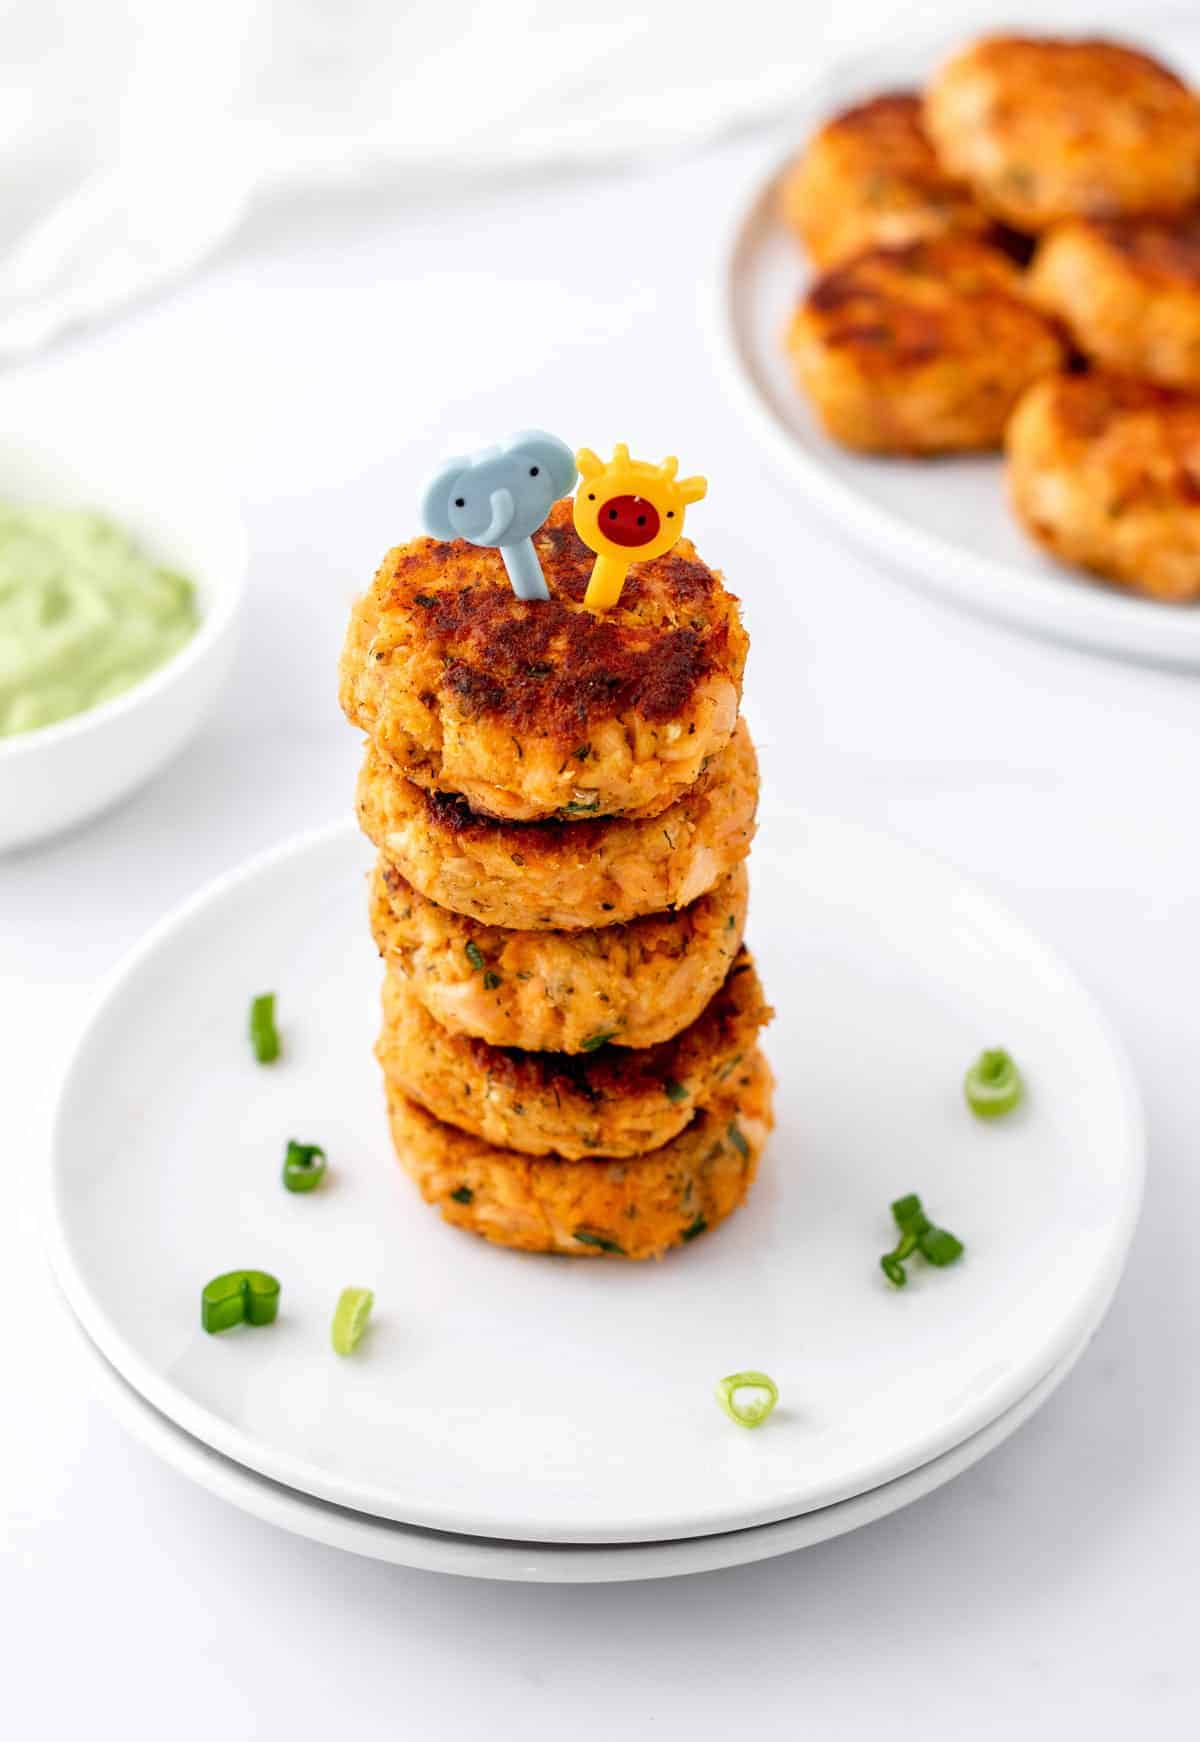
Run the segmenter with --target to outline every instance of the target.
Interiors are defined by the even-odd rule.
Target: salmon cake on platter
[[[892,246],[948,234],[981,235],[990,229],[993,219],[978,206],[966,184],[951,177],[940,163],[924,128],[922,99],[918,92],[899,91],[879,95],[838,114],[817,132],[784,175],[780,188],[780,214],[818,266],[825,269],[873,246]]]
[[[1079,565],[1133,590],[1170,603],[1200,600],[1200,395],[1183,393],[1124,377],[1097,372],[1051,377],[1032,388],[1013,415],[1007,441],[1009,491],[1017,516],[1039,543],[1066,562]]]
[[[533,539],[551,598],[533,602],[516,599],[498,551],[425,538],[391,551],[353,611],[340,669],[340,701],[347,716],[408,779],[430,791],[460,794],[474,813],[506,820],[657,815],[678,801],[728,743],[736,724],[748,643],[737,601],[684,537],[664,556],[632,568],[618,603],[601,615],[584,608],[583,600],[595,558],[573,529],[571,500],[561,500]]]
[[[517,931],[485,925],[428,901],[382,856],[371,877],[371,930],[382,955],[432,1017],[447,1032],[475,1037],[496,1046],[578,1054],[593,1050],[600,1035],[614,1045],[641,1049],[668,1039],[693,1022],[720,988],[740,947],[746,919],[748,877],[742,864],[689,906],[590,931]]]
[[[1066,349],[1050,321],[1023,300],[1021,273],[1001,251],[970,238],[946,237],[889,248],[873,248],[820,276],[798,307],[785,340],[796,376],[829,435],[847,447],[867,452],[924,455],[999,448],[1010,412],[1026,386],[1063,363]]]
[[[771,1070],[756,1048],[719,1085],[711,1101],[669,1143],[645,1155],[620,1159],[567,1160],[554,1157],[532,1158],[496,1146],[438,1119],[389,1083],[388,1112],[394,1148],[401,1165],[446,1220],[493,1243],[527,1252],[640,1260],[658,1257],[711,1231],[741,1205],[752,1183],[773,1122]]]
[[[486,924],[520,930],[579,930],[623,923],[651,913],[685,907],[710,890],[747,856],[754,834],[758,792],[757,763],[747,727],[740,719],[730,743],[714,757],[705,775],[665,812],[652,819],[616,818],[592,821],[502,822],[474,814],[458,796],[430,792],[405,779],[370,745],[358,784],[358,817],[365,834],[407,881],[432,902]]]
[[[1200,390],[1200,216],[1193,213],[1174,220],[1147,218],[1075,219],[1054,227],[1042,238],[1028,276],[1029,294],[1039,305],[1063,321],[1083,354],[1115,371],[1186,389]]]
[[[1200,197],[1200,103],[1180,78],[1146,54],[1112,41],[992,36],[971,44],[944,64],[931,80],[925,99],[925,124],[946,172],[967,182],[982,206],[1019,231],[1038,232],[1068,217],[1181,212]]]
[[[569,1054],[502,1048],[441,1028],[397,973],[385,975],[382,1030],[376,1052],[387,1083],[437,1117],[500,1147],[532,1155],[553,1154],[565,1158],[637,1155],[668,1143],[714,1095],[719,1085],[756,1046],[759,1031],[772,1017],[749,954],[743,948],[720,989],[693,1023],[670,1039],[642,1049],[613,1047],[608,1031],[598,1031],[586,1053]]]

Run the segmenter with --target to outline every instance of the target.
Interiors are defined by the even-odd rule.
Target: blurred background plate
[[[942,40],[904,40],[842,62],[821,74],[789,116],[767,172],[758,172],[741,206],[721,260],[715,292],[716,348],[734,398],[782,474],[835,521],[850,539],[908,580],[958,605],[1029,632],[1133,659],[1200,668],[1200,607],[1164,604],[1123,592],[1055,562],[1030,541],[1007,506],[1001,458],[983,455],[920,461],[863,456],[844,449],[824,435],[792,375],[781,341],[790,313],[812,270],[777,214],[777,185],[783,170],[814,130],[841,108],[883,91],[919,87],[963,36]],[[1200,80],[1200,20],[1172,12],[1169,24],[1151,8],[1126,22],[1121,33],[1163,56],[1193,81]]]
[[[1129,1067],[1105,1020],[1053,953],[955,872],[885,837],[834,820],[782,813],[766,816],[755,851],[751,935],[777,1015],[766,1044],[779,1076],[778,1125],[750,1203],[726,1225],[660,1264],[546,1261],[492,1248],[446,1226],[404,1179],[389,1149],[373,1047],[380,971],[363,916],[367,847],[349,827],[291,844],[220,881],[158,927],[120,971],[85,1033],[65,1081],[54,1142],[53,1211],[58,1276],[84,1328],[126,1380],[180,1427],[258,1473],[341,1506],[432,1528],[497,1538],[582,1543],[662,1540],[734,1530],[814,1510],[879,1486],[937,1457],[1000,1418],[1076,1347],[1114,1286],[1137,1218],[1143,1174],[1143,1119]],[[968,1248],[959,1267],[917,1270],[903,1294],[884,1283],[877,1257],[894,1242],[889,1201],[913,1189]],[[273,1272],[284,1285],[280,1321],[269,1330],[208,1337],[199,1328],[198,1292],[211,1275],[248,1265]],[[987,1044],[1008,1045],[1029,1075],[1028,1103],[996,1125],[974,1121],[961,1098],[962,1069]],[[765,1431],[735,1429],[712,1400],[717,1377],[752,1366],[774,1375],[782,1403]],[[374,1287],[377,1310],[359,1356],[339,1361],[327,1343],[333,1303],[347,1283]],[[245,1033],[250,995],[277,991],[285,1057],[269,1070],[254,1064]],[[332,1173],[318,1194],[284,1192],[278,1168],[289,1136],[325,1147]]]

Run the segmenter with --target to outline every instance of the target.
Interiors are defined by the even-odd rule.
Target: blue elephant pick
[[[573,490],[578,475],[572,450],[555,436],[537,430],[521,432],[473,454],[448,459],[424,491],[421,516],[428,535],[444,540],[459,538],[480,547],[498,548],[517,599],[547,601],[550,595],[531,539],[548,515],[555,501]]]

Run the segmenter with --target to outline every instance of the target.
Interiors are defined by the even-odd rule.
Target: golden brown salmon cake
[[[494,1146],[440,1121],[393,1087],[388,1090],[389,1119],[396,1154],[428,1203],[437,1204],[446,1220],[494,1243],[526,1251],[588,1257],[654,1258],[715,1228],[741,1204],[750,1188],[773,1121],[771,1072],[761,1052],[755,1048],[720,1086],[711,1103],[665,1146],[637,1158],[569,1161],[553,1157],[534,1159]]]
[[[1200,398],[1105,373],[1053,377],[1034,386],[1017,409],[1008,432],[1008,480],[1015,511],[1034,537],[1056,555],[1158,599],[1177,602],[1200,598]]]
[[[992,224],[964,184],[951,178],[941,166],[923,126],[921,97],[916,92],[891,92],[845,110],[819,130],[785,174],[779,191],[783,221],[798,235],[818,267],[829,267],[868,247],[897,245],[947,234],[982,234]]]
[[[718,1085],[755,1046],[758,1029],[771,1019],[750,957],[743,949],[717,993],[694,1022],[671,1039],[640,1050],[611,1046],[609,1030],[598,1029],[585,1053],[532,1052],[500,1047],[442,1029],[396,973],[384,976],[383,1024],[376,1052],[388,1083],[437,1117],[499,1146],[532,1155],[553,1154],[566,1158],[639,1155],[669,1142],[712,1097]]]
[[[786,340],[796,376],[831,437],[852,448],[873,452],[916,455],[999,447],[1011,408],[1028,384],[1062,364],[1063,346],[1047,319],[1021,300],[1021,274],[1000,251],[972,239],[947,237],[893,248],[870,250],[820,276],[794,315]]]
[[[689,906],[592,931],[515,931],[483,925],[438,906],[420,894],[381,855],[371,882],[371,925],[378,948],[434,1020],[451,1033],[474,1036],[494,1046],[574,1053],[591,1051],[597,1034],[605,1033],[614,1045],[641,1048],[666,1040],[695,1020],[722,984],[742,942],[749,881],[741,864]]]
[[[1200,106],[1181,79],[1145,54],[1111,41],[994,36],[978,41],[951,58],[934,76],[926,93],[925,124],[947,173],[967,180],[981,205],[1019,230],[1039,231],[1064,217],[1179,212],[1200,196]]]
[[[1116,371],[1183,388],[1200,389],[1200,216],[1192,214],[1179,219],[1125,218],[1106,220],[1071,220],[1050,230],[1039,246],[1028,279],[1030,295],[1043,308],[1064,320],[1083,353]]]
[[[428,792],[403,778],[369,746],[358,786],[358,816],[364,832],[411,884],[433,902],[486,924],[519,930],[584,929],[618,924],[695,901],[745,858],[753,838],[758,791],[757,763],[745,723],[739,720],[732,742],[715,757],[703,779],[658,818],[568,822],[506,823],[474,815],[460,798]]]
[[[545,602],[517,600],[497,551],[424,538],[390,552],[367,593],[355,604],[341,664],[340,699],[345,713],[410,780],[430,790],[460,793],[475,812],[511,820],[612,815],[654,816],[678,800],[729,740],[736,723],[747,645],[737,602],[684,538],[664,557],[632,568],[618,604],[601,615],[584,609],[582,600],[595,559],[574,530],[570,500],[558,502],[534,541],[552,598]]]

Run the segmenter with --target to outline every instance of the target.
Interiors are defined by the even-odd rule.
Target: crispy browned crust
[[[981,205],[1018,229],[1038,231],[1069,216],[1179,212],[1200,195],[1200,107],[1182,79],[1142,51],[1107,40],[998,36],[979,40],[951,58],[933,77],[926,98],[924,121],[946,170],[968,181]]]
[[[786,340],[799,379],[830,434],[846,445],[870,451],[919,454],[999,446],[1011,407],[1033,379],[1061,365],[1065,350],[1049,320],[1022,300],[1020,272],[999,250],[970,238],[946,237],[892,248],[872,248],[819,277],[796,313]]]
[[[639,1050],[608,1045],[609,1030],[598,1030],[585,1054],[534,1052],[492,1046],[482,1040],[442,1030],[398,974],[384,976],[382,1029],[376,1052],[388,1083],[441,1119],[498,1145],[532,1155],[555,1154],[572,1160],[597,1155],[636,1156],[670,1141],[713,1096],[720,1084],[755,1046],[758,1031],[771,1017],[749,954],[743,948],[722,987],[692,1024],[669,1040]]]
[[[937,158],[923,124],[922,100],[918,92],[886,92],[842,112],[821,128],[785,174],[779,191],[783,221],[798,234],[817,266],[828,267],[867,247],[892,246],[945,234],[982,234],[993,220],[977,206],[965,184],[948,175]]]
[[[388,1106],[393,1143],[401,1164],[447,1221],[496,1244],[529,1252],[638,1260],[656,1258],[711,1231],[742,1203],[752,1183],[773,1121],[771,1072],[761,1052],[755,1049],[721,1086],[709,1109],[699,1112],[671,1142],[647,1155],[619,1160],[532,1158],[494,1146],[440,1121],[396,1089],[389,1089]]]
[[[1051,229],[1042,240],[1029,275],[1030,296],[1068,325],[1079,349],[1108,368],[1176,387],[1200,390],[1200,216],[1175,220],[1131,218],[1107,220],[1072,220]]]
[[[598,1032],[610,1032],[614,1046],[645,1047],[670,1038],[695,1020],[719,989],[740,947],[746,917],[748,882],[745,866],[739,865],[712,890],[678,912],[650,915],[626,924],[582,931],[509,929],[484,925],[429,902],[381,856],[371,879],[371,927],[377,946],[435,1020],[449,1032],[473,1035],[495,1046],[583,1053]]]
[[[358,817],[365,833],[411,884],[432,901],[487,924],[525,930],[584,929],[620,923],[693,902],[745,858],[753,838],[758,789],[757,763],[747,728],[740,720],[731,741],[713,760],[708,772],[668,810],[654,819],[615,818],[597,821],[517,823],[478,817],[459,799],[428,793],[403,778],[372,748],[368,748],[358,786]]]
[[[1151,597],[1179,603],[1200,598],[1200,396],[1176,392],[1140,381],[1099,372],[1048,378],[1029,392],[1015,413],[1008,434],[1008,483],[1017,516],[1039,542],[1058,556]]]
[[[570,500],[558,502],[534,541],[552,598],[544,603],[516,599],[497,551],[423,538],[388,553],[369,590],[355,605],[341,665],[341,706],[408,778],[431,789],[463,793],[476,811],[521,820],[560,814],[653,814],[671,803],[729,738],[736,715],[747,648],[736,601],[684,538],[663,558],[633,568],[616,607],[599,615],[582,604],[594,559],[573,529]]]

